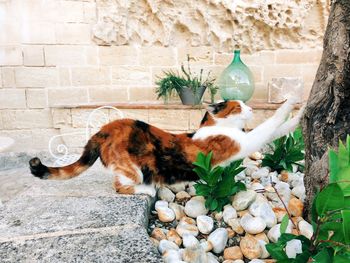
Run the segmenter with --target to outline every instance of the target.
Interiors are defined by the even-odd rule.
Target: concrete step
[[[97,163],[93,168],[76,178],[64,181],[55,181],[41,180],[33,177],[27,168],[20,168],[0,171],[0,198],[4,201],[0,208],[0,262],[124,262],[163,262],[156,248],[149,239],[146,230],[149,211],[152,201],[148,196],[136,195],[117,195],[111,185],[113,175],[102,168],[101,164]]]
[[[156,248],[150,241],[145,229],[142,227],[125,226],[121,227],[115,227],[95,229],[93,231],[88,229],[77,231],[52,233],[51,236],[39,235],[24,239],[19,238],[6,242],[0,242],[0,256],[1,262],[46,262],[50,263],[87,262],[100,262],[106,263],[110,262],[119,263],[150,263],[163,262]]]

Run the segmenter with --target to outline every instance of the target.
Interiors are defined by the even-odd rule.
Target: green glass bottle
[[[253,94],[254,90],[254,81],[252,73],[248,67],[241,61],[240,54],[240,50],[234,50],[234,56],[233,60],[229,66],[223,71],[218,80],[217,84],[219,88],[222,99],[227,100],[241,100],[245,102],[251,98]]]

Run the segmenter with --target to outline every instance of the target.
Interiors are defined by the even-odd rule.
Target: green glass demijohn
[[[245,102],[251,98],[253,94],[254,90],[254,81],[252,73],[248,67],[241,61],[240,54],[240,50],[234,50],[234,56],[233,60],[229,66],[223,71],[218,80],[217,84],[219,88],[222,99],[227,100],[241,100]]]

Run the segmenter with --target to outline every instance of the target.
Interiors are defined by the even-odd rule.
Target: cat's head
[[[225,101],[213,104],[211,104],[207,107],[208,113],[209,111],[210,116],[215,123],[215,125],[232,127],[243,128],[247,121],[251,119],[253,115],[252,108],[248,106],[241,101],[237,100],[231,100],[229,101]]]

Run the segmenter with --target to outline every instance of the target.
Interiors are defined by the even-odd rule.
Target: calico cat
[[[262,146],[276,138],[284,135],[295,129],[299,121],[302,112],[289,121],[285,121],[293,108],[293,102],[287,101],[277,110],[273,116],[250,132],[242,131],[246,122],[252,117],[252,109],[240,101],[228,101],[210,105],[202,121],[199,129],[194,133],[173,134],[138,120],[122,119],[114,121],[102,127],[87,143],[80,159],[71,165],[60,167],[46,167],[37,157],[30,160],[30,169],[33,175],[42,179],[69,179],[79,175],[90,167],[100,157],[103,164],[115,173],[115,180],[113,184],[116,191],[122,194],[146,194],[154,196],[156,192],[155,185],[172,184],[183,181],[194,181],[200,179],[193,171],[193,164],[199,152],[208,153],[213,151],[212,165],[225,167],[231,162],[245,157],[262,148]]]

